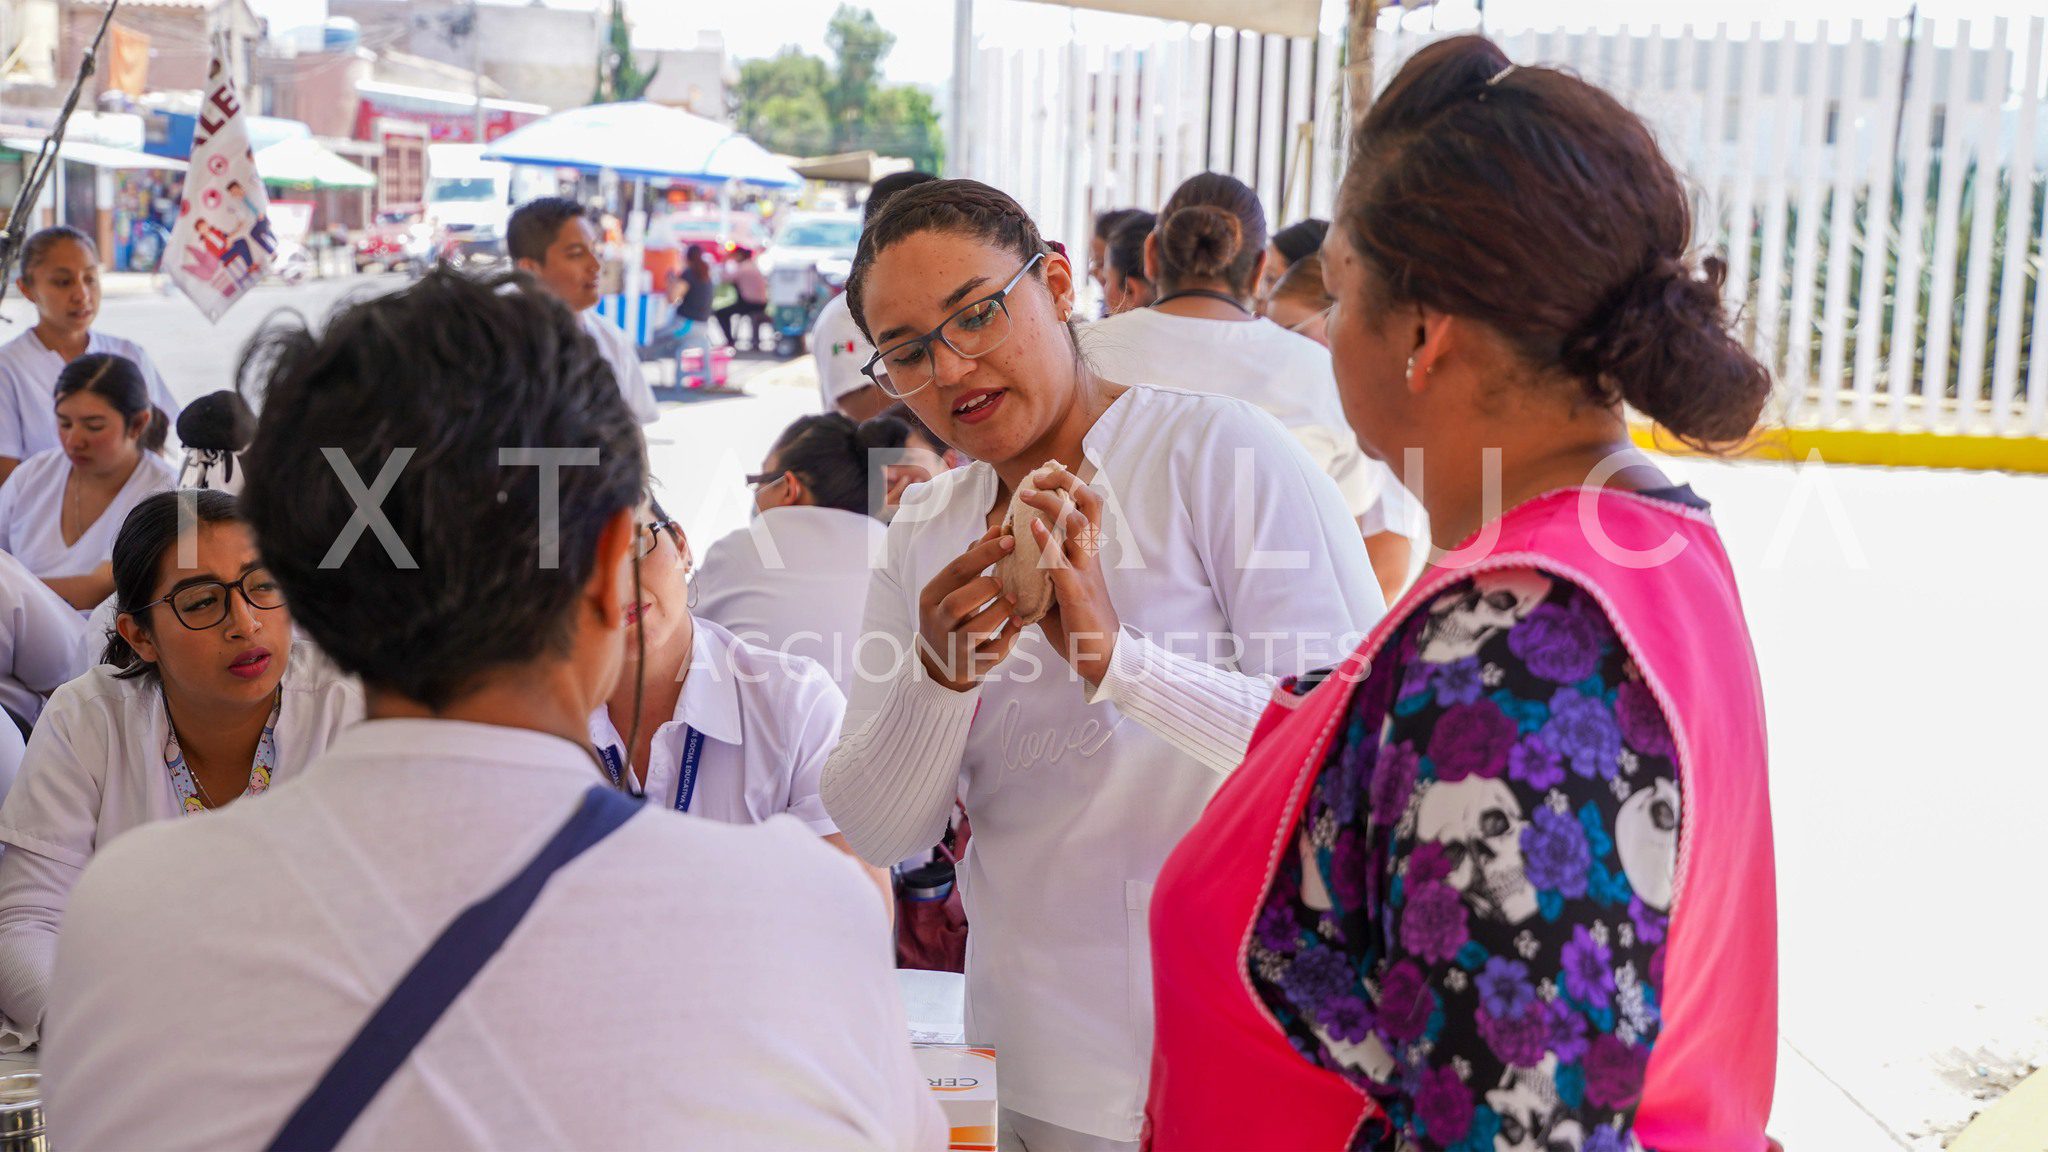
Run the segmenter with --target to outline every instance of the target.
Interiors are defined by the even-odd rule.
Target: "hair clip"
[[[1517,70],[1517,64],[1509,63],[1485,82],[1487,88],[1495,87],[1510,74]]]

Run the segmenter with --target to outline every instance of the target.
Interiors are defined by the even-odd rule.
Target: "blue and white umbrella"
[[[612,171],[625,178],[667,178],[719,183],[734,181],[763,187],[799,187],[803,178],[751,139],[721,124],[680,109],[642,101],[587,106],[558,112],[510,132],[486,147],[483,158],[508,163]]]

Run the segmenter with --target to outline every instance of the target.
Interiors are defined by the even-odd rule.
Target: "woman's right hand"
[[[1009,655],[1023,627],[1012,614],[1014,606],[1001,597],[1001,584],[986,571],[1015,548],[1015,540],[1000,523],[987,531],[972,547],[942,569],[922,590],[919,600],[919,656],[929,677],[953,691],[965,692]]]

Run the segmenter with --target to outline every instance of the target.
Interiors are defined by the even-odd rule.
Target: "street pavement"
[[[2028,607],[2048,559],[2048,477],[1675,460],[1669,466],[1715,505],[1742,588],[1767,689],[1779,873],[1782,1037],[1778,1101],[1772,1131],[1794,1152],[1942,1148],[1980,1109],[2048,1061],[2048,838],[2048,756],[2035,722],[2048,712],[2041,662],[2048,653],[2048,611]],[[733,378],[745,393],[682,395],[668,391],[648,444],[661,498],[702,553],[716,537],[745,525],[750,501],[743,482],[787,422],[820,407],[807,359],[786,364],[742,359]],[[103,307],[103,326],[146,344],[182,400],[228,385],[235,353],[268,314],[287,307],[316,318],[349,292],[396,288],[399,277],[353,278],[260,289],[213,328],[184,300],[127,282]]]

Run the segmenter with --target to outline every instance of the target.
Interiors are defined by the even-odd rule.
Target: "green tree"
[[[736,120],[741,130],[769,149],[799,156],[870,148],[881,154],[908,157],[918,166],[935,172],[943,162],[943,142],[931,96],[911,87],[881,85],[881,64],[896,43],[894,35],[881,27],[871,12],[842,4],[828,27],[826,39],[834,57],[831,64],[789,46],[772,57],[741,64]]]
[[[642,99],[659,71],[659,64],[642,72],[631,48],[631,30],[623,11],[622,0],[612,0],[608,39],[599,56],[597,82],[592,103],[607,103]]]

